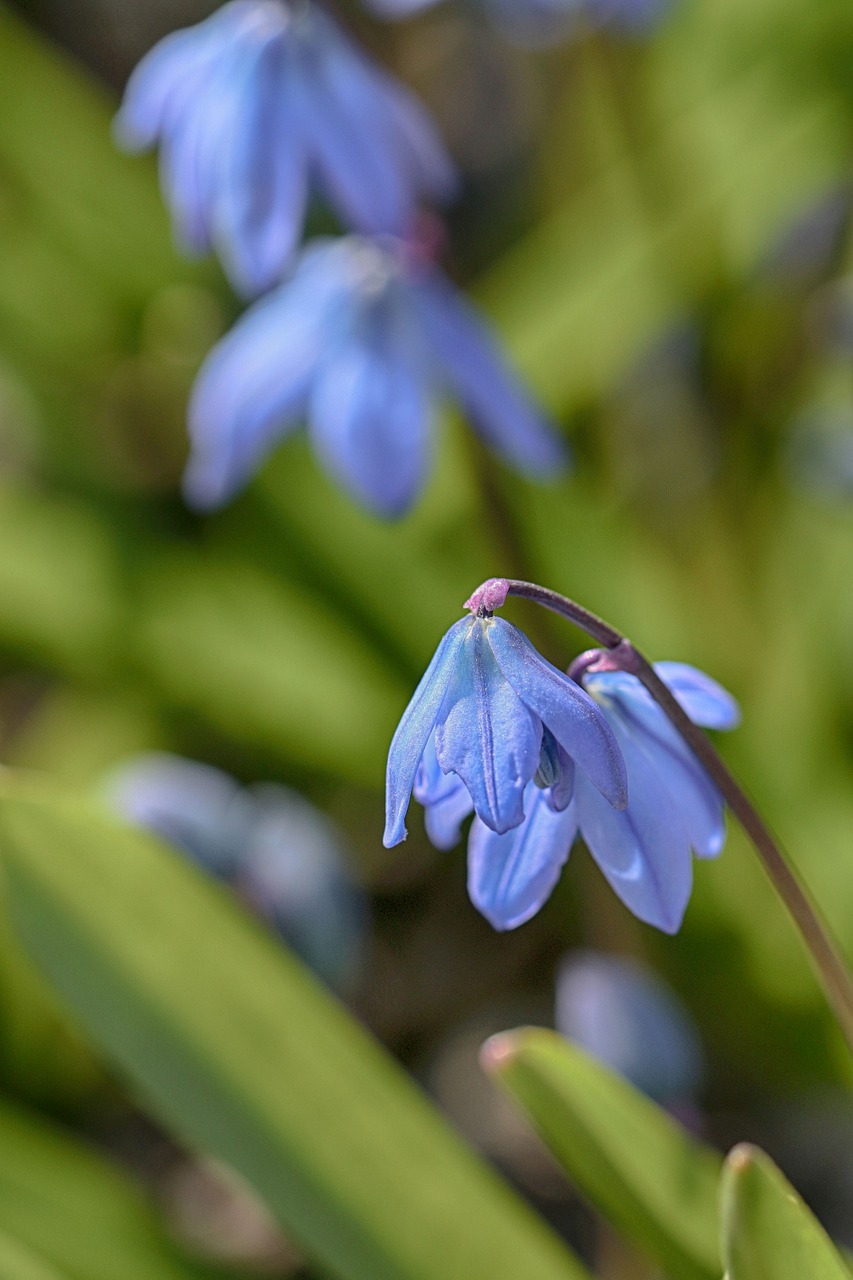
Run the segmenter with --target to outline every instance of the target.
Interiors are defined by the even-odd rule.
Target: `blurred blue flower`
[[[164,753],[152,753],[129,761],[106,778],[104,788],[110,804],[133,823],[150,830],[229,885],[263,919],[325,980],[339,989],[348,986],[357,972],[366,932],[366,909],[363,896],[348,874],[340,835],[326,817],[296,793],[275,783],[245,788],[217,768]]]
[[[390,847],[406,838],[405,817],[412,790],[427,808],[439,844],[457,827],[467,803],[493,832],[504,833],[523,822],[525,799],[529,807],[532,793],[540,794],[530,779],[543,771],[557,794],[564,778],[574,778],[575,764],[606,807],[626,803],[624,761],[611,730],[590,696],[539,655],[521,631],[502,619],[477,615],[458,621],[444,637],[402,719],[390,747],[387,770],[385,846]]]
[[[643,35],[656,25],[669,7],[671,0],[475,0],[508,37],[525,44],[548,44],[563,38],[572,33],[583,22],[627,35]],[[368,6],[383,17],[404,18],[433,6],[438,0],[367,0]]]
[[[535,915],[553,891],[577,834],[581,836],[617,895],[638,918],[670,934],[679,930],[692,888],[692,855],[708,859],[720,853],[725,839],[724,802],[714,784],[659,706],[636,677],[622,672],[597,672],[587,667],[581,678],[584,687],[600,707],[615,736],[627,768],[628,805],[620,811],[609,804],[581,771],[576,774],[572,802],[560,812],[550,801],[548,789],[530,782],[525,799],[526,821],[515,830],[500,835],[475,819],[469,838],[469,893],[475,905],[498,930],[514,929]],[[682,663],[660,662],[655,668],[694,722],[709,728],[732,729],[740,719],[737,706],[728,693],[702,672]]]
[[[695,1023],[675,995],[652,970],[629,958],[581,951],[565,958],[560,967],[556,985],[556,1030],[620,1074],[658,1103],[673,1105],[693,1098],[701,1086],[704,1074],[703,1051]]]
[[[191,455],[184,484],[187,500],[196,508],[212,508],[225,502],[243,485],[276,443],[306,417],[316,453],[327,470],[354,498],[385,518],[405,513],[421,491],[429,472],[431,400],[439,390],[456,396],[485,440],[520,470],[544,477],[566,462],[566,450],[504,364],[501,353],[474,310],[410,244],[348,237],[312,243],[301,255],[292,278],[253,307],[211,352],[199,375],[190,404]]]
[[[250,296],[264,291],[279,280],[300,238],[309,190],[315,185],[348,226],[369,233],[406,234],[421,198],[447,199],[454,187],[452,168],[426,114],[409,92],[365,58],[326,14],[307,0],[232,0],[204,22],[166,37],[144,58],[130,79],[116,125],[118,140],[129,149],[143,150],[160,141],[162,183],[182,247],[199,254],[215,246],[234,285]]]

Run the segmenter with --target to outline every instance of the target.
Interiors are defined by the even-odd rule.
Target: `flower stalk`
[[[751,841],[774,887],[784,903],[800,933],[819,976],[829,1003],[853,1052],[853,977],[820,911],[771,832],[704,732],[689,717],[650,663],[627,638],[605,621],[568,598],[554,591],[525,581],[503,579],[506,594],[530,600],[565,618],[584,631],[607,650],[595,666],[599,670],[624,671],[637,677],[662,709],[706,770]]]

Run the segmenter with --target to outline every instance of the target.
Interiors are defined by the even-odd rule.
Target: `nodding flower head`
[[[583,655],[571,668],[600,709],[616,739],[627,770],[628,804],[619,811],[606,801],[581,771],[577,771],[569,805],[556,805],[547,786],[527,785],[525,823],[502,835],[475,818],[469,838],[469,892],[475,905],[497,929],[513,929],[535,915],[553,891],[576,836],[580,835],[616,893],[638,918],[672,934],[680,927],[692,888],[692,854],[707,859],[719,855],[725,840],[724,803],[717,788],[660,707],[635,676],[620,671],[596,670],[598,653]],[[729,694],[702,672],[682,663],[662,662],[654,667],[696,725],[728,730],[738,724],[738,708]]]
[[[306,419],[317,456],[330,475],[356,500],[385,518],[401,516],[412,504],[426,483],[431,461],[431,413],[434,397],[443,393],[455,397],[486,442],[522,472],[542,478],[561,468],[568,458],[565,447],[506,366],[483,321],[418,247],[395,239],[372,240],[355,236],[314,242],[301,254],[291,279],[253,306],[211,353],[199,374],[190,405],[191,454],[184,490],[191,505],[210,509],[232,497],[281,438]]]
[[[627,800],[624,761],[612,731],[598,707],[584,691],[545,660],[515,626],[490,614],[478,601],[475,614],[456,623],[444,637],[408,707],[391,744],[387,770],[385,845],[391,847],[406,838],[405,817],[412,791],[428,808],[438,844],[447,843],[472,807],[486,828],[501,835],[522,823],[531,798],[528,783],[536,794],[546,778],[551,804],[566,806],[576,776],[584,776],[606,806],[624,806]]]
[[[404,235],[411,227],[421,200],[445,200],[455,188],[451,165],[425,112],[408,92],[361,53],[325,13],[306,0],[233,0],[200,24],[168,36],[147,54],[131,77],[116,124],[118,140],[130,150],[142,150],[160,142],[162,183],[181,244],[192,253],[216,248],[234,285],[249,297],[264,291],[280,279],[301,235],[307,201],[313,186],[348,226],[367,233]]]

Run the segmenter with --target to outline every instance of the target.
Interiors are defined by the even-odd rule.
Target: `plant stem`
[[[810,894],[788,861],[779,844],[702,729],[694,724],[648,660],[624,636],[602,619],[560,594],[527,582],[508,580],[508,594],[531,600],[564,617],[585,631],[609,651],[606,658],[609,669],[625,671],[637,677],[661,707],[692,751],[701,762],[752,842],[767,873],[798,928],[823,984],[826,995],[852,1051],[853,1049],[853,979],[838,947]]]

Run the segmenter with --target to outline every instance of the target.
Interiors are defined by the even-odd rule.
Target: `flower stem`
[[[805,886],[786,858],[779,844],[702,729],[694,724],[651,664],[628,639],[602,619],[560,594],[527,582],[508,580],[508,594],[531,600],[569,620],[609,650],[607,660],[612,669],[625,671],[637,677],[661,707],[692,751],[701,762],[752,842],[770,879],[793,919],[811,956],[831,1006],[849,1045],[853,1051],[853,979],[839,948]]]

